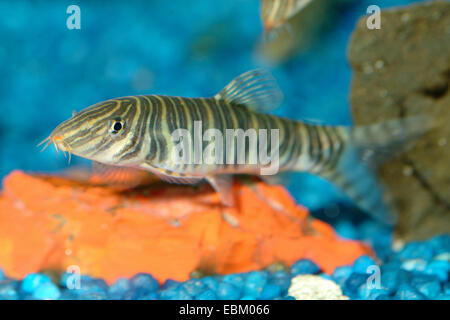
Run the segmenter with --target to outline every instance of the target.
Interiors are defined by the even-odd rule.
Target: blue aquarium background
[[[256,0],[226,0],[221,1],[201,0],[154,0],[142,1],[0,1],[0,140],[0,178],[17,169],[35,172],[60,172],[68,168],[67,159],[50,147],[42,153],[36,146],[61,122],[69,118],[74,110],[78,111],[100,101],[121,96],[143,94],[162,94],[193,97],[213,95],[237,75],[254,68],[263,67],[273,71],[285,95],[283,105],[273,113],[295,119],[315,119],[324,123],[348,125],[352,123],[349,102],[351,72],[346,57],[346,46],[357,21],[374,1],[369,0],[353,1],[333,17],[320,17],[331,20],[332,25],[308,50],[281,64],[270,64],[259,57],[255,50],[262,38],[263,27],[260,17],[260,2]],[[298,202],[314,210],[343,197],[331,185],[312,176],[300,175],[286,182]],[[70,30],[66,27],[67,7],[74,3],[81,8],[81,30]],[[379,0],[375,3],[382,8],[419,2],[403,0]],[[71,166],[89,166],[88,162],[74,156]]]

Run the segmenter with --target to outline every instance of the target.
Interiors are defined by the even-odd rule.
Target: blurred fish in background
[[[289,19],[295,15],[301,10],[307,6],[312,0],[262,0],[261,9],[261,13],[265,31],[269,32],[285,24]]]
[[[259,45],[257,49],[262,57],[266,60],[275,64],[284,62],[292,58],[297,53],[311,47],[314,42],[323,40],[323,33],[327,31],[343,13],[346,6],[355,1],[352,0],[262,0],[261,7],[261,14],[264,27],[264,38]]]

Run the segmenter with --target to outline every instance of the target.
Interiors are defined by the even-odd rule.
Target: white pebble
[[[290,289],[289,287],[288,295],[293,297],[297,300],[348,300],[349,298],[343,295],[341,288],[337,284],[331,280],[325,279],[323,277],[315,275],[298,275],[292,279]]]

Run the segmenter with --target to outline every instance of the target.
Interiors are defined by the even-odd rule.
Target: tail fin
[[[409,118],[390,120],[385,122],[362,127],[346,128],[346,145],[336,168],[321,175],[338,186],[362,209],[381,221],[393,225],[396,221],[396,215],[389,203],[389,199],[383,191],[381,184],[377,181],[375,173],[380,164],[393,157],[412,148],[419,138],[434,126],[434,122],[431,117],[423,116],[414,116]]]
[[[384,162],[398,155],[411,149],[421,137],[435,126],[435,120],[430,116],[419,115],[421,116],[412,116],[407,118],[390,120],[384,122],[366,126],[352,128],[350,134],[350,141],[355,147],[359,156],[370,168],[375,170]]]

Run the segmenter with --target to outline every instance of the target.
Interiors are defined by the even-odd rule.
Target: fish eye
[[[117,134],[123,129],[124,125],[123,121],[119,119],[118,119],[111,121],[110,132],[113,134]]]

